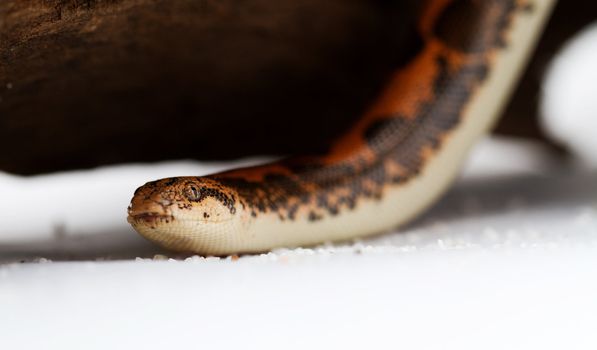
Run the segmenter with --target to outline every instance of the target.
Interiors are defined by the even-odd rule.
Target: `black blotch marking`
[[[312,222],[320,220],[324,217],[312,211],[309,213],[308,220]]]
[[[494,47],[503,47],[505,40],[500,37],[509,24],[511,14],[517,8],[516,1],[486,0],[481,1],[475,0],[457,0],[450,3],[439,17],[433,29],[433,34],[443,42],[454,49],[464,52],[473,53],[482,53]]]
[[[401,116],[396,115],[383,119],[374,121],[371,125],[369,125],[365,131],[364,136],[366,141],[370,147],[376,150],[380,150],[385,149],[399,143],[408,136],[414,125],[413,121]]]
[[[179,179],[180,178],[175,177],[167,179],[165,183],[163,184],[166,186],[170,186],[175,184],[180,181],[179,180]]]

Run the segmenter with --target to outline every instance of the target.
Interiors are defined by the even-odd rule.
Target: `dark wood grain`
[[[285,1],[253,0],[128,0],[98,1],[50,0],[3,0],[0,5],[0,149],[4,150],[0,162],[0,170],[28,174],[117,163],[187,158],[204,159],[232,158],[255,154],[280,154],[317,151],[358,117],[396,66],[415,50],[407,49],[416,6],[381,0]]]

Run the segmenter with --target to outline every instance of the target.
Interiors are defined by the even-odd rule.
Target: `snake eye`
[[[200,200],[201,196],[201,191],[194,186],[189,186],[188,188],[187,186],[186,192],[187,198],[192,201],[196,201]]]

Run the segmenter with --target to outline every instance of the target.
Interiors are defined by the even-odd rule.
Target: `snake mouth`
[[[129,223],[143,223],[149,225],[154,225],[158,223],[162,223],[163,222],[168,223],[174,220],[174,216],[170,215],[161,214],[153,212],[148,212],[144,213],[140,213],[128,216]]]

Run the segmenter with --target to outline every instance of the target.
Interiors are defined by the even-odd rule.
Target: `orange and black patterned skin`
[[[242,210],[256,219],[263,215],[275,214],[280,221],[291,222],[298,220],[319,221],[355,210],[363,200],[381,200],[386,194],[386,189],[391,186],[402,186],[417,177],[430,159],[441,149],[444,141],[462,121],[463,111],[491,71],[495,53],[509,44],[508,30],[515,15],[535,10],[526,0],[430,0],[422,15],[419,24],[419,51],[406,66],[398,67],[375,103],[359,121],[344,135],[333,143],[328,152],[322,155],[294,157],[266,165],[235,170],[204,177],[188,177],[170,178],[148,183],[136,191],[129,212],[129,220],[134,226],[140,222],[151,226],[158,222],[178,220],[174,215],[168,215],[170,207],[174,206],[179,210],[197,210],[197,204],[208,199],[218,201],[233,215]],[[153,214],[144,206],[148,201],[161,206],[160,214]]]

